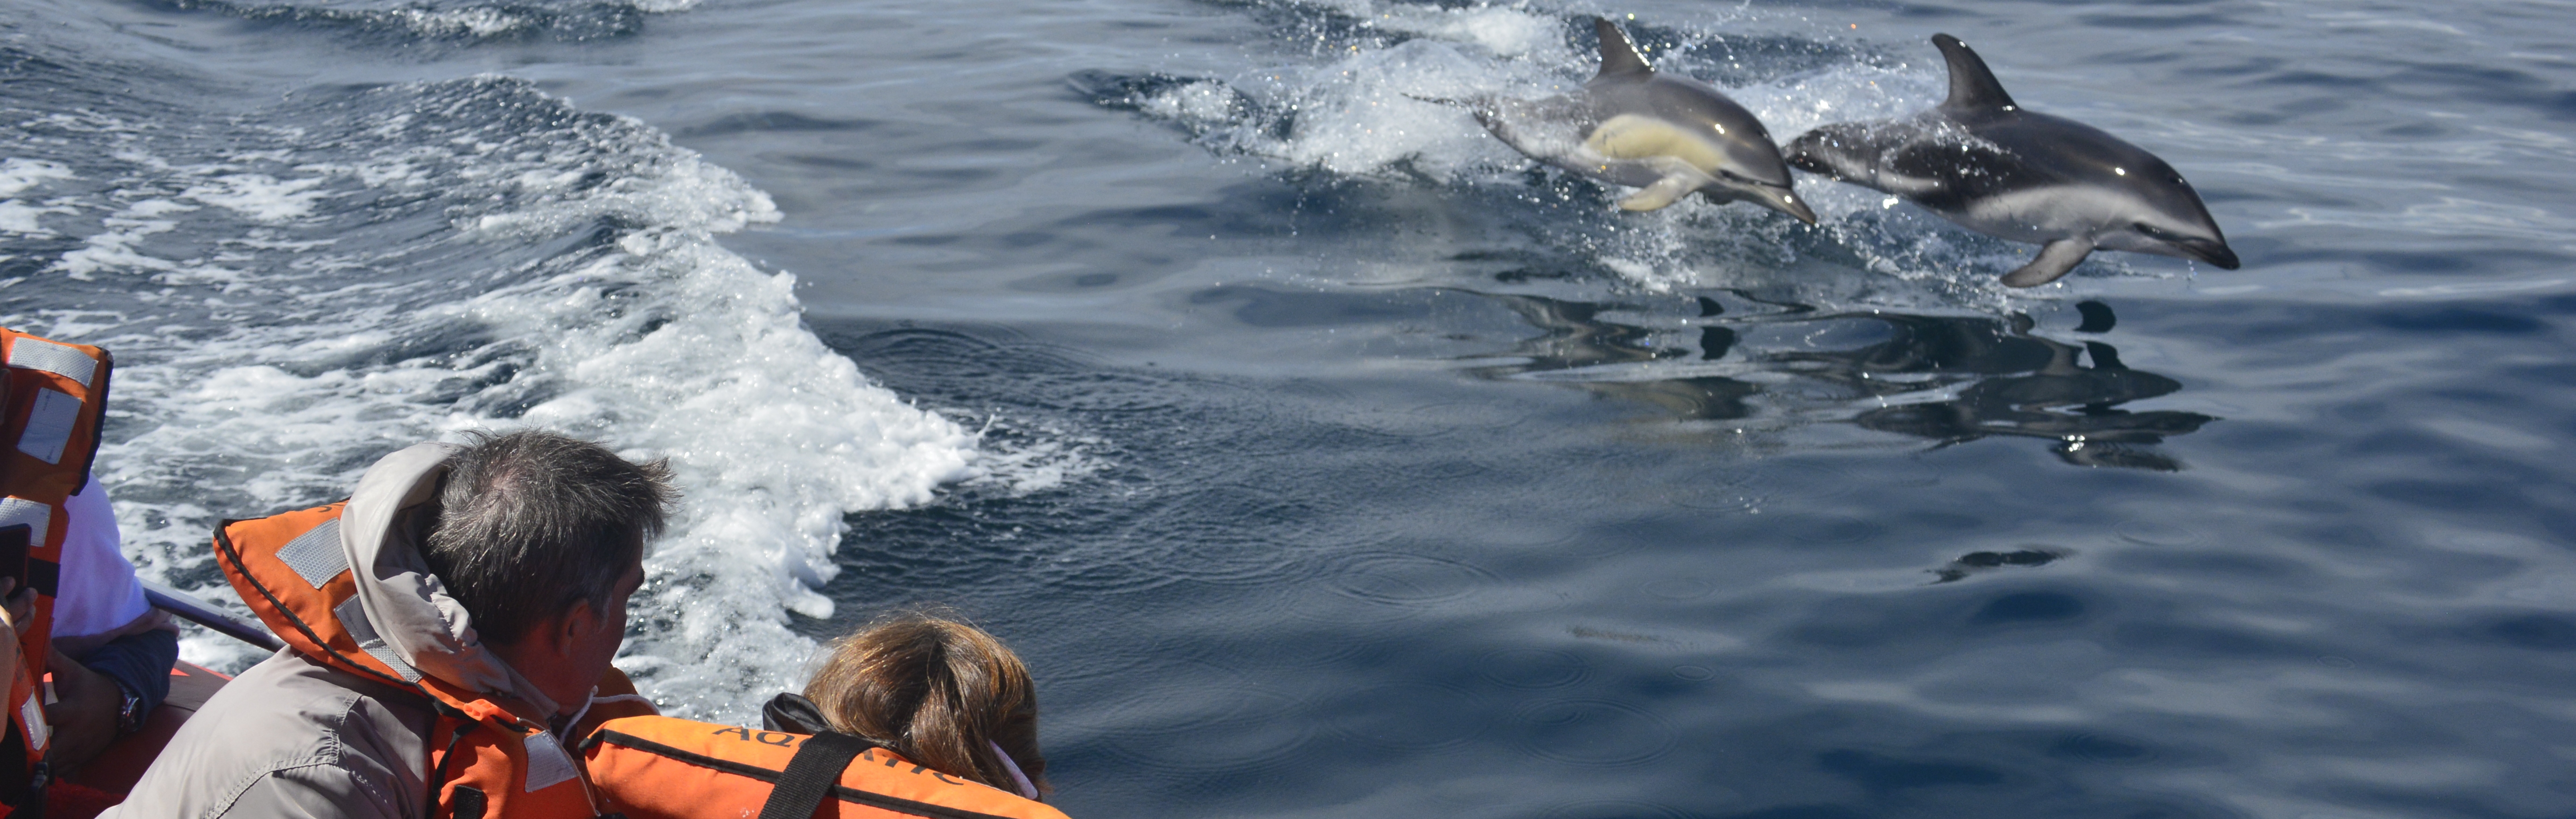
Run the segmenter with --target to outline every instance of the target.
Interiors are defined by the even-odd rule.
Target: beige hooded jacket
[[[427,817],[430,807],[427,736],[435,717],[424,694],[333,669],[288,648],[249,669],[229,683],[185,724],[123,803],[103,815],[109,819],[248,817]],[[422,443],[388,455],[366,471],[339,518],[339,536],[349,566],[359,567],[358,595],[371,629],[389,651],[416,670],[474,690],[515,696],[551,713],[556,704],[478,641],[469,615],[425,566],[407,510],[433,500],[451,445]]]

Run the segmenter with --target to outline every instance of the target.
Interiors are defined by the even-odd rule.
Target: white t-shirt
[[[68,522],[61,563],[60,582],[53,611],[52,636],[58,638],[100,634],[128,624],[150,611],[150,605],[131,565],[121,552],[121,535],[105,488],[94,478],[67,502]]]

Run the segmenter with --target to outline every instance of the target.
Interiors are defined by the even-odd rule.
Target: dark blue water
[[[1057,802],[1074,816],[1902,817],[2559,817],[2576,808],[2576,578],[2570,313],[2576,311],[2576,6],[2209,2],[1518,5],[1111,0],[1062,4],[753,2],[23,2],[0,13],[0,320],[117,349],[120,403],[103,469],[145,572],[222,594],[201,544],[213,521],[328,500],[383,451],[471,428],[541,423],[675,459],[692,491],[680,530],[660,548],[623,664],[671,711],[724,720],[800,676],[813,643],[900,603],[951,603],[1020,647],[1039,675]],[[1784,137],[1824,122],[1906,113],[1940,96],[1934,31],[1972,41],[2023,105],[2095,124],[2164,156],[2204,195],[2245,268],[2105,252],[2051,288],[2008,292],[1991,282],[2031,249],[1971,234],[1872,192],[1800,176],[1821,227],[1738,204],[1617,214],[1614,191],[1524,162],[1430,95],[1545,93],[1588,76],[1587,13],[1624,15],[1661,67],[1721,84]],[[240,663],[241,653],[201,636],[191,657]]]

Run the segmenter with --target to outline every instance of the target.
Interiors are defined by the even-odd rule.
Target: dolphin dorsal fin
[[[1931,39],[1946,58],[1949,77],[1949,95],[1941,107],[1951,109],[1973,110],[1992,109],[2014,109],[2016,104],[1977,54],[1958,38],[1947,34],[1937,34]]]
[[[1602,64],[1595,78],[1634,73],[1651,73],[1651,67],[1640,55],[1621,29],[1607,18],[1595,17],[1596,29],[1599,36]]]

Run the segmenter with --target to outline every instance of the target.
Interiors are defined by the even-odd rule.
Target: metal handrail
[[[169,586],[147,580],[140,580],[147,597],[152,606],[221,634],[273,651],[284,648],[285,644],[260,624],[238,618],[190,594]]]

